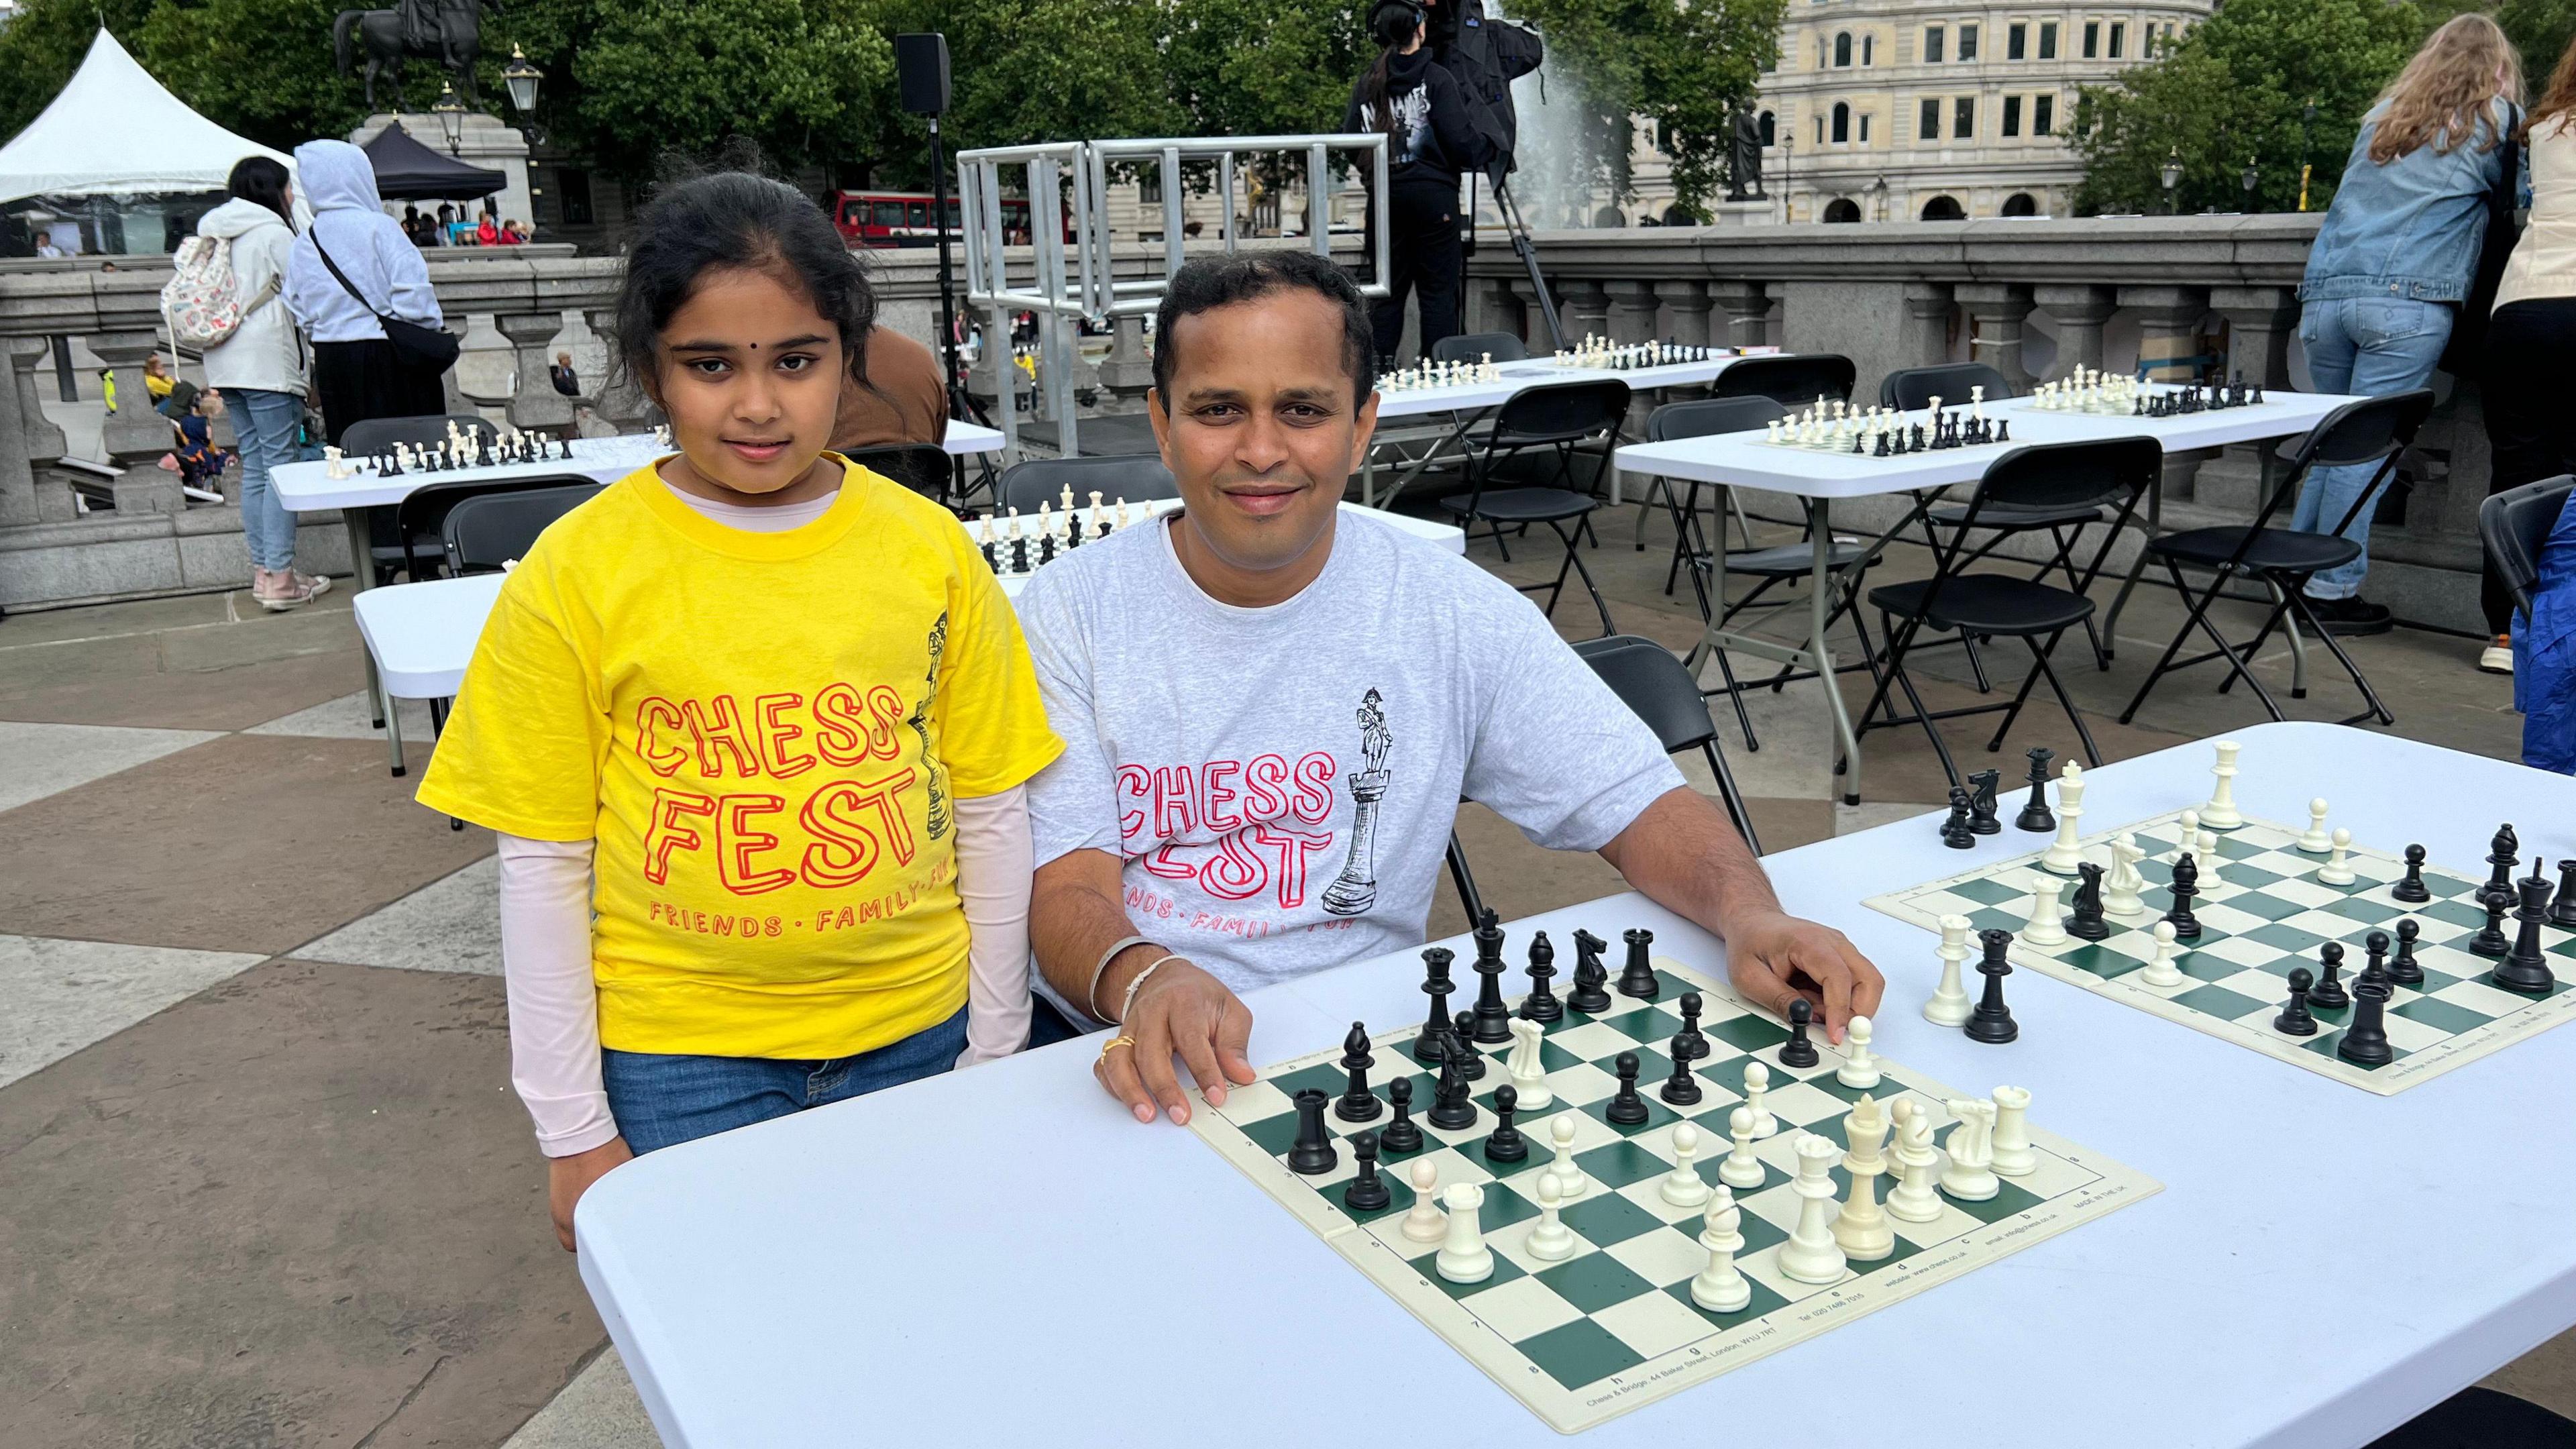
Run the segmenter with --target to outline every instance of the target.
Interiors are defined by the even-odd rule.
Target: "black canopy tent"
[[[389,200],[441,199],[467,201],[499,193],[507,182],[501,171],[473,166],[427,147],[394,123],[363,146],[371,161],[380,197]]]

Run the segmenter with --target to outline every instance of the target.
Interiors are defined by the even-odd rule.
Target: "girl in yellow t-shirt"
[[[876,311],[865,277],[823,212],[785,185],[728,172],[673,187],[640,217],[617,314],[618,362],[668,415],[679,452],[624,478],[547,529],[505,582],[419,795],[425,805],[500,831],[502,922],[516,1083],[551,1162],[552,1216],[568,1249],[574,1203],[590,1183],[629,1156],[1019,1050],[1030,1024],[1026,929],[1031,847],[1021,785],[1059,753],[1011,607],[953,515],[825,449],[845,376],[866,385],[861,348]]]

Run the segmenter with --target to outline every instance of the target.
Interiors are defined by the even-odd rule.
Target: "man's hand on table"
[[[560,1245],[567,1252],[575,1251],[574,1212],[580,1197],[605,1174],[633,1158],[633,1153],[621,1136],[588,1151],[549,1159],[549,1209]]]
[[[1837,930],[1767,908],[1749,911],[1724,923],[1730,978],[1740,996],[1785,1019],[1792,1000],[1802,997],[1813,1007],[1830,1043],[1840,1045],[1850,1017],[1876,1013],[1886,984],[1880,971]]]
[[[1134,1044],[1103,1051],[1093,1071],[1106,1090],[1128,1105],[1140,1123],[1155,1120],[1157,1105],[1176,1124],[1186,1124],[1191,1110],[1172,1064],[1175,1053],[1189,1069],[1202,1096],[1212,1106],[1222,1106],[1228,1082],[1248,1086],[1258,1078],[1246,1055],[1252,1018],[1247,1008],[1221,981],[1183,957],[1165,960],[1136,993],[1111,1041],[1130,1038]],[[1100,992],[1103,1003],[1115,1000],[1124,985],[1105,981]],[[1143,970],[1144,959],[1131,969]]]

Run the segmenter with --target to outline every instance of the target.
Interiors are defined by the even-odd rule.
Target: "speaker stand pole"
[[[958,355],[954,286],[949,247],[949,206],[940,115],[928,114],[928,143],[939,266],[941,348],[950,417],[981,417],[965,385]],[[965,459],[961,456],[952,456],[952,505],[965,497]]]
[[[1542,273],[1534,244],[1506,180],[1498,178],[1496,184],[1498,205],[1515,252],[1524,261],[1553,351],[1563,351],[1567,346],[1558,309]]]

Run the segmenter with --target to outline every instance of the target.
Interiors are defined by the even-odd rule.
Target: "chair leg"
[[[1727,695],[1737,717],[1749,752],[1758,752],[1760,747],[1756,739],[1743,698],[1744,689],[1733,673],[1730,660],[1725,650],[1721,648],[1713,651],[1725,682],[1721,691]],[[1702,691],[1704,697],[1713,691]]]
[[[1581,577],[1603,624],[1603,637],[1617,633],[1604,599],[1579,556],[1574,539],[1559,525],[1551,523],[1550,528],[1558,533],[1566,548],[1568,565]],[[1565,576],[1561,569],[1558,585],[1560,590]]]
[[[1735,827],[1744,838],[1751,853],[1758,857],[1762,852],[1749,812],[1731,772],[1712,740],[1703,741],[1702,746],[1720,790],[1722,801]]]
[[[1645,550],[1644,534],[1647,521],[1653,511],[1656,493],[1661,492],[1664,496],[1668,508],[1670,504],[1670,491],[1660,474],[1650,478],[1645,492],[1639,500],[1639,507],[1633,535],[1634,551],[1641,552]]]
[[[2185,621],[2118,720],[2124,725],[2131,722],[2156,683],[2173,667],[2173,661],[2196,626],[2208,635],[2235,675],[2241,673],[2275,722],[2286,719],[2269,693],[2229,643],[2207,612],[2235,576],[2233,568],[2218,569],[2207,592],[2196,597],[2192,594],[2177,562],[2169,557],[2164,562],[2174,586],[2182,596],[2193,600]]]
[[[1982,659],[1975,638],[1963,629],[1958,635],[1978,693],[1983,694],[1992,693],[1992,685],[1982,663]]]
[[[2294,605],[2306,618],[2307,623],[2351,677],[2368,707],[2366,714],[2353,717],[2345,723],[2355,723],[2365,719],[2374,719],[2382,725],[2394,725],[2394,718],[2358,667],[2331,631],[2309,612],[2303,593],[2293,589]]]
[[[2103,762],[2097,745],[2077,708],[2061,684],[2049,660],[2049,652],[2053,650],[2059,636],[2053,634],[2046,648],[2033,644],[2035,667],[2034,672],[2045,679],[2077,733],[2090,765],[2098,769]]]
[[[1997,729],[1987,747],[1989,753],[1998,753],[2012,725],[2025,705],[2041,673],[2035,668],[2025,673],[2025,677],[2005,711]],[[2051,637],[2052,648],[2056,635]]]
[[[2062,525],[2052,525],[2049,531],[2057,552],[2052,562],[2065,576],[2069,590],[2080,595],[2084,592],[2083,583],[2071,557],[2074,539],[2064,534]],[[2110,666],[2103,642],[2090,615],[2081,622],[2099,670],[2107,672]]]
[[[1950,786],[1962,785],[1962,777],[1941,736],[1937,721],[1933,720],[1900,662],[1891,662],[1890,674],[1902,690],[1942,764]]]
[[[2264,582],[2275,598],[2275,606],[2251,640],[2242,651],[2248,659],[2256,659],[2274,629],[2280,626],[2290,606],[2277,582],[2266,577]],[[2231,674],[2220,683],[2217,691],[2223,695],[2231,692],[2236,677]]]

